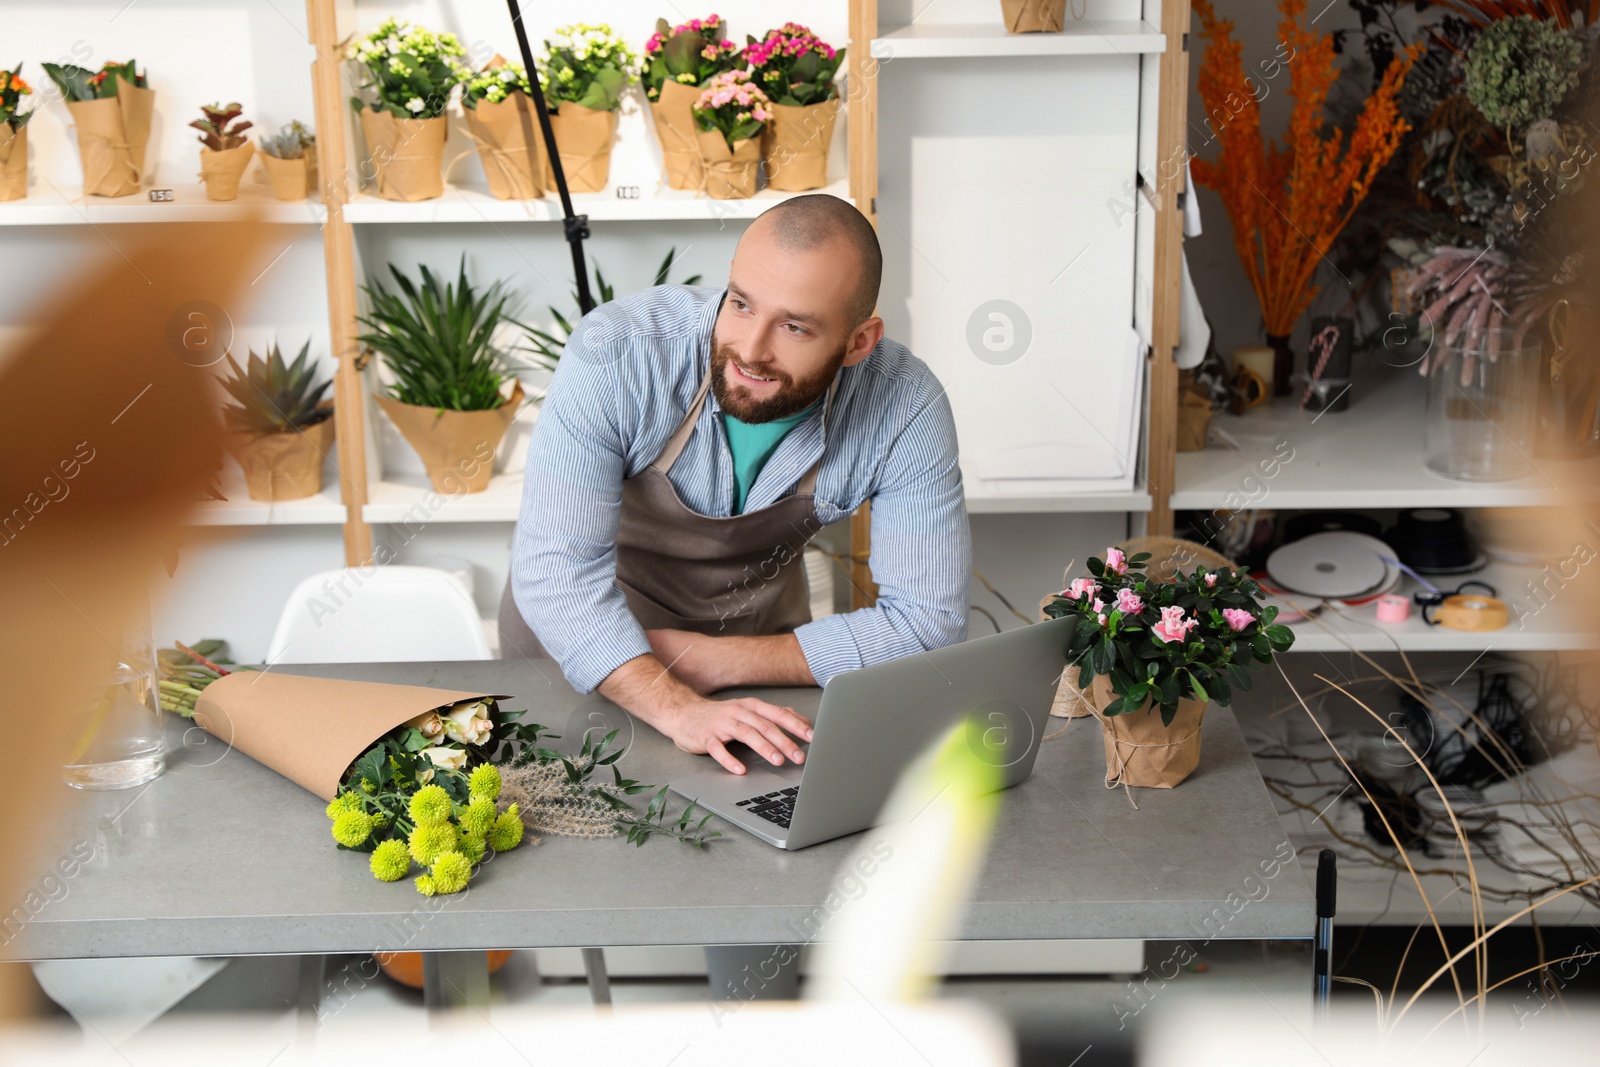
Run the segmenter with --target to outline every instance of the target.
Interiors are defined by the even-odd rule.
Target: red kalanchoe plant
[[[242,105],[236,102],[225,105],[217,104],[203,105],[201,109],[205,115],[204,119],[191,121],[188,125],[203,132],[198,141],[214,151],[221,151],[239,147],[247,141],[242,132],[254,126],[250,121],[234,122],[242,112]]]
[[[751,36],[744,54],[752,70],[754,80],[774,102],[790,106],[802,106],[824,102],[837,95],[835,77],[845,58],[846,49],[836,49],[817,38],[808,27],[791,22],[778,29],[770,30],[760,42]]]
[[[1086,688],[1098,675],[1107,675],[1116,698],[1100,712],[1108,717],[1137,711],[1148,700],[1160,706],[1163,723],[1170,726],[1183,697],[1229,705],[1233,691],[1251,689],[1251,673],[1270,663],[1274,654],[1289,650],[1295,639],[1289,627],[1274,622],[1278,608],[1262,605],[1262,588],[1244,572],[1225,568],[1209,572],[1204,566],[1163,583],[1143,573],[1149,552],[1128,557],[1115,547],[1107,549],[1105,561],[1092,557],[1087,564],[1092,577],[1077,578],[1044,609],[1051,618],[1076,617],[1067,649],[1068,660],[1080,668],[1080,685]]]

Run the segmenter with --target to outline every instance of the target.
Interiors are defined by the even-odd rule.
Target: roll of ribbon
[[[1266,395],[1270,397],[1274,384],[1274,351],[1269,347],[1250,346],[1234,349],[1233,362],[1236,374],[1239,368],[1246,368],[1265,385]]]
[[[1411,603],[1407,597],[1394,594],[1386,594],[1379,597],[1377,601],[1376,613],[1377,620],[1382,623],[1393,624],[1403,623],[1409,620],[1411,613]]]

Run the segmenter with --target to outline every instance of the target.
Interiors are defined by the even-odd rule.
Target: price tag
[[[618,185],[615,190],[616,199],[632,200],[636,200],[640,198],[640,187],[636,185]]]
[[[157,189],[149,189],[148,195],[150,202],[174,202],[174,194],[173,190],[169,188]]]

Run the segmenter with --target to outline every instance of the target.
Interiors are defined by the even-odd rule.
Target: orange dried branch
[[[1195,180],[1218,191],[1232,224],[1235,249],[1259,301],[1268,335],[1288,335],[1316,295],[1313,273],[1410,128],[1397,112],[1396,96],[1423,46],[1413,43],[1389,65],[1378,88],[1367,101],[1352,130],[1329,129],[1325,115],[1326,97],[1338,74],[1332,38],[1304,22],[1305,0],[1280,0],[1280,60],[1289,72],[1292,112],[1283,144],[1262,137],[1257,92],[1244,69],[1241,45],[1232,38],[1233,21],[1218,18],[1210,0],[1192,0],[1205,44],[1199,75],[1199,89],[1220,154],[1215,160],[1193,159]]]

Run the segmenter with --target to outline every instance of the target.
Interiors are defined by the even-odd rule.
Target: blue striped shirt
[[[514,537],[511,572],[514,598],[523,616],[574,688],[587,694],[623,663],[652,649],[615,583],[622,482],[652,464],[686,413],[708,366],[715,319],[725,290],[663,285],[608,303],[583,318],[568,341],[529,444],[521,513]],[[845,671],[965,640],[971,545],[952,414],[942,387],[927,366],[898,343],[885,339],[858,365],[841,369],[836,395],[786,435],[749,490],[747,513],[787,496],[820,455],[815,504],[822,525],[843,520],[864,501],[872,501],[871,570],[880,592],[875,606],[811,621],[795,633],[818,685]],[[736,482],[715,392],[709,393],[692,435],[669,477],[684,505],[705,516],[729,516]]]

